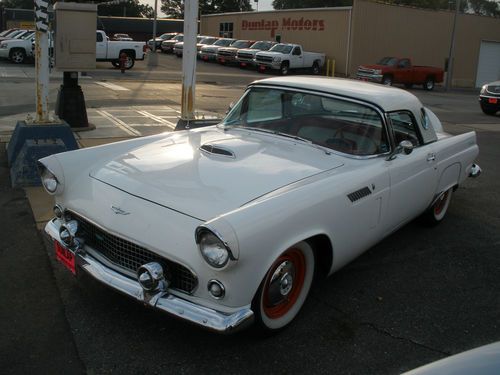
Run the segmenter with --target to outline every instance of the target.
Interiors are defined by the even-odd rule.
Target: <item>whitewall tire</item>
[[[303,241],[289,248],[279,256],[269,269],[265,276],[253,301],[253,308],[256,318],[257,324],[266,331],[277,331],[287,326],[296,316],[305,302],[313,281],[315,262],[314,252],[309,244]]]

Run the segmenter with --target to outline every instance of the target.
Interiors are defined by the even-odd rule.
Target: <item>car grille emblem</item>
[[[124,215],[128,215],[131,213],[126,211],[125,211],[118,207],[112,206],[111,207],[111,208],[115,214]]]

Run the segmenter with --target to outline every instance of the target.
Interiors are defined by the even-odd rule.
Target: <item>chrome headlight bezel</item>
[[[375,71],[374,69],[374,74],[377,75],[381,75],[382,74],[382,70],[378,69],[376,69]]]
[[[277,56],[273,58],[273,62],[281,62],[281,57]]]
[[[211,267],[217,270],[222,270],[228,267],[231,263],[231,262],[236,260],[227,242],[223,238],[221,234],[214,230],[205,226],[199,226],[195,232],[195,240],[201,255],[207,264]],[[211,241],[218,245],[217,251],[211,251],[208,245]],[[223,258],[221,260],[217,261],[218,256]]]
[[[50,195],[55,195],[60,185],[60,183],[57,177],[48,167],[41,163],[38,163],[38,168],[41,181],[44,188]]]

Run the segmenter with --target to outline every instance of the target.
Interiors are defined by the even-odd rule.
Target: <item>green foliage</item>
[[[219,13],[223,13],[245,11],[251,11],[252,7],[250,4],[250,0],[199,0],[199,14],[201,15]],[[168,17],[175,18],[183,18],[184,6],[184,0],[161,0],[161,9]]]
[[[34,9],[34,0],[3,0],[1,5],[5,8],[26,9]]]
[[[129,1],[120,4],[100,5],[98,7],[98,15],[103,16],[118,16],[137,17],[150,18],[154,17],[154,9],[149,5],[140,3],[139,0],[127,0]],[[106,0],[98,2],[101,3],[106,2]]]
[[[104,16],[121,16],[125,15],[129,17],[153,17],[154,11],[152,7],[148,5],[139,3],[139,0],[127,0],[127,1],[119,4],[101,5],[98,6],[98,14]],[[2,3],[3,7],[7,8],[24,9],[34,9],[34,0],[3,0]],[[95,1],[89,0],[71,0],[75,2],[86,3],[103,3],[110,0],[99,0]]]

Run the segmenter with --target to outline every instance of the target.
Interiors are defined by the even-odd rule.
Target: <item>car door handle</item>
[[[427,155],[427,161],[434,161],[436,158],[435,154],[433,153],[431,153]]]

